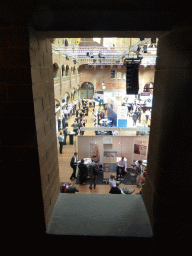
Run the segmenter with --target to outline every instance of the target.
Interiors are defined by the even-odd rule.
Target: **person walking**
[[[60,132],[60,136],[59,134],[58,138],[60,146],[60,154],[62,154],[63,143],[64,141],[64,136],[62,136],[62,132]]]
[[[70,165],[73,170],[73,172],[70,178],[71,180],[77,178],[76,175],[77,161],[77,152],[75,152],[73,157],[71,158]]]
[[[94,190],[96,187],[96,182],[97,176],[99,172],[99,168],[97,163],[95,162],[94,158],[92,158],[92,162],[89,166],[89,169],[88,169],[90,177],[90,187],[88,188],[92,189],[92,185],[94,182]]]

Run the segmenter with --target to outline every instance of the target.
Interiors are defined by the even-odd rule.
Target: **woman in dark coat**
[[[79,177],[80,185],[84,185],[82,184],[85,183],[86,180],[88,175],[88,168],[84,163],[84,159],[81,159],[81,163],[79,165]]]

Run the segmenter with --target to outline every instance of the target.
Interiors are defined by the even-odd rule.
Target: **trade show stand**
[[[117,163],[123,155],[126,160],[127,168],[132,168],[132,163],[141,160],[147,159],[148,149],[148,145],[149,135],[142,136],[109,136],[105,135],[95,136],[89,136],[83,135],[85,136],[78,136],[78,155],[79,159],[86,158],[91,158],[94,154],[97,159],[99,164],[103,165],[104,172],[108,172],[110,174],[116,172]]]

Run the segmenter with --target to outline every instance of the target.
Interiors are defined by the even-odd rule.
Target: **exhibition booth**
[[[126,169],[128,168],[133,169],[136,165],[138,160],[143,160],[143,166],[146,167],[147,165],[147,161],[148,145],[149,135],[139,136],[109,136],[105,135],[95,136],[89,136],[83,135],[85,136],[78,136],[78,159],[86,158],[90,158],[95,155],[99,165],[102,165],[103,175],[103,179],[109,179],[109,177],[112,173],[116,174],[117,164],[121,159],[122,156],[124,156],[126,163]]]

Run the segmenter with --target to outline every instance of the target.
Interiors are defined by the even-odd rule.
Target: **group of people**
[[[84,185],[87,180],[88,175],[90,178],[90,185],[89,187],[91,190],[93,185],[95,189],[96,187],[96,180],[99,173],[99,167],[98,163],[96,159],[96,156],[92,156],[91,162],[88,167],[85,163],[84,165],[84,159],[81,159],[80,163],[78,165],[77,156],[77,152],[75,152],[73,157],[71,158],[70,165],[73,170],[72,174],[70,178],[72,180],[77,178],[76,175],[77,165],[79,168],[79,179],[80,185]]]
[[[141,123],[141,120],[143,112],[141,108],[136,108],[135,111],[133,111],[131,110],[129,114],[130,118],[131,116],[133,120],[133,126],[137,126],[136,125],[138,119],[139,123]],[[151,116],[151,113],[149,109],[148,108],[145,112],[146,122],[148,122],[148,120]]]
[[[73,170],[72,174],[70,178],[71,181],[77,178],[76,174],[77,168],[78,166],[79,170],[79,181],[80,185],[85,185],[86,182],[88,177],[90,178],[90,185],[89,187],[91,190],[93,185],[95,190],[96,186],[96,183],[97,177],[99,173],[99,165],[97,161],[96,156],[92,156],[91,161],[92,161],[88,166],[84,163],[84,159],[81,159],[80,163],[78,162],[77,157],[77,152],[75,152],[73,157],[71,158],[70,165]],[[118,182],[118,176],[121,172],[123,176],[128,172],[125,169],[125,161],[123,156],[122,158],[118,163],[117,168],[117,178],[113,173],[110,177],[109,181],[110,189],[109,193],[114,194],[123,194],[123,195],[127,194],[131,194],[136,190],[123,189],[119,188],[120,182],[119,180]],[[138,166],[136,167],[137,177],[137,186],[140,190],[137,194],[141,193],[141,189],[145,181],[145,177],[146,173],[142,171],[142,162],[140,159],[138,162]]]
[[[58,129],[60,132],[59,136],[58,134],[58,139],[60,146],[59,152],[62,154],[63,145],[66,145],[66,140],[68,133],[68,122],[65,121],[68,120],[70,118],[74,111],[76,111],[76,117],[74,122],[71,126],[73,127],[73,130],[76,134],[77,135],[80,128],[84,126],[84,128],[87,121],[85,117],[85,114],[79,114],[79,110],[77,108],[77,102],[76,100],[72,103],[74,104],[66,104],[64,109],[62,111],[62,120],[59,116],[58,121]],[[83,98],[82,100],[82,104],[80,100],[78,102],[79,108],[80,110],[81,104],[83,105],[86,103]],[[85,132],[81,132],[81,135],[85,134],[83,133]],[[63,127],[63,132],[62,134],[62,129]],[[62,128],[61,129],[61,125],[62,123]]]

